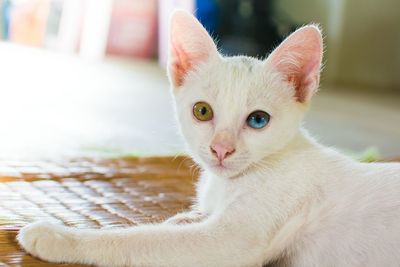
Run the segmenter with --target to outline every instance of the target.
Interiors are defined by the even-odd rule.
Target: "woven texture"
[[[159,222],[179,212],[189,208],[194,191],[193,185],[198,174],[190,168],[193,164],[189,159],[182,157],[176,158],[166,158],[124,159],[103,161],[81,160],[61,163],[47,162],[0,162],[0,266],[57,266],[56,264],[46,263],[29,256],[20,249],[15,241],[16,233],[20,227],[34,220],[56,220],[69,226],[87,228],[108,228],[137,225],[142,223]]]

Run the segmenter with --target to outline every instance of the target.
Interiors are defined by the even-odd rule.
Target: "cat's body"
[[[260,260],[273,259],[268,266],[292,266],[296,267],[329,266],[400,266],[400,233],[399,228],[400,208],[400,164],[360,163],[339,154],[333,150],[321,147],[308,137],[304,138],[299,132],[297,147],[279,155],[281,159],[268,159],[263,170],[245,175],[247,182],[221,180],[209,174],[202,177],[206,182],[198,190],[203,191],[197,207],[209,214],[225,210],[220,206],[227,205],[242,207],[241,218],[231,217],[232,223],[238,221],[242,223],[242,227],[257,228],[260,240],[253,236],[255,242],[259,241],[258,246],[262,251]],[[234,198],[230,202],[226,202],[230,197]],[[256,219],[259,224],[251,224]]]
[[[299,126],[312,94],[317,90],[322,54],[322,40],[319,30],[313,26],[304,27],[290,36],[264,61],[246,57],[223,58],[218,53],[210,37],[195,19],[183,12],[176,12],[172,20],[171,54],[169,72],[175,98],[177,115],[191,155],[204,169],[197,188],[197,199],[192,212],[178,215],[159,225],[145,225],[126,229],[98,230],[74,229],[42,222],[23,227],[18,237],[20,244],[30,253],[48,261],[84,263],[106,266],[219,267],[258,267],[263,265],[285,267],[345,267],[400,266],[400,164],[379,163],[373,164],[359,163],[317,143]]]

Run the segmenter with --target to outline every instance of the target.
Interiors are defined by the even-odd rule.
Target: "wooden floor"
[[[192,162],[185,157],[169,158],[125,159],[101,161],[95,161],[84,159],[66,162],[32,161],[0,161],[0,266],[58,266],[43,262],[28,255],[20,249],[15,241],[15,237],[19,228],[27,223],[37,220],[53,220],[73,227],[86,228],[109,228],[133,226],[139,224],[154,222],[160,222],[177,213],[188,209],[194,192],[193,185],[197,176],[196,172],[191,168]]]

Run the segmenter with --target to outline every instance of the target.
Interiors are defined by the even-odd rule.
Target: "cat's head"
[[[183,11],[175,11],[171,18],[170,31],[170,53],[168,65],[168,72],[176,105],[176,109],[181,129],[191,155],[201,166],[221,176],[230,177],[237,175],[266,157],[280,150],[292,140],[299,130],[302,118],[312,96],[318,88],[323,48],[321,32],[316,26],[306,26],[299,29],[286,38],[265,60],[261,60],[244,56],[224,57],[219,54],[213,40],[199,22],[191,15]]]

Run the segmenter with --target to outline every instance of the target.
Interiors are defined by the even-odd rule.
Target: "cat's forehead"
[[[210,85],[206,89],[211,93],[226,94],[224,93],[230,94],[236,91],[236,93],[245,93],[255,89],[255,85],[263,77],[263,65],[261,60],[244,56],[236,56],[234,57],[225,57],[213,64],[210,64],[207,70],[208,81]]]
[[[232,78],[239,78],[243,75],[249,75],[251,76],[261,71],[263,67],[263,61],[258,59],[245,56],[234,56],[232,57],[226,57],[222,58],[218,65],[218,67],[228,75],[231,75]]]
[[[252,72],[254,67],[261,66],[262,62],[262,61],[256,58],[253,58],[245,56],[235,56],[231,57],[227,57],[223,58],[223,61],[225,61],[227,67],[229,67],[235,69],[239,69],[243,71],[246,70],[249,72]]]
[[[228,100],[239,105],[250,104],[257,102],[275,102],[282,97],[283,92],[281,89],[281,81],[276,72],[268,68],[264,61],[254,58],[243,56],[236,56],[223,58],[218,62],[212,65],[208,72],[209,79],[205,79],[208,83],[205,87],[205,93],[218,101],[222,99]]]
[[[288,86],[282,83],[282,78],[277,72],[270,68],[266,62],[258,59],[244,56],[236,56],[234,57],[224,57],[199,64],[196,69],[188,74],[185,80],[185,85],[177,91],[178,102],[185,103],[190,106],[199,101],[204,101],[210,103],[214,109],[223,112],[228,111],[233,117],[240,113],[247,112],[255,109],[259,109],[267,111],[272,111],[281,106],[291,97],[292,92]]]

